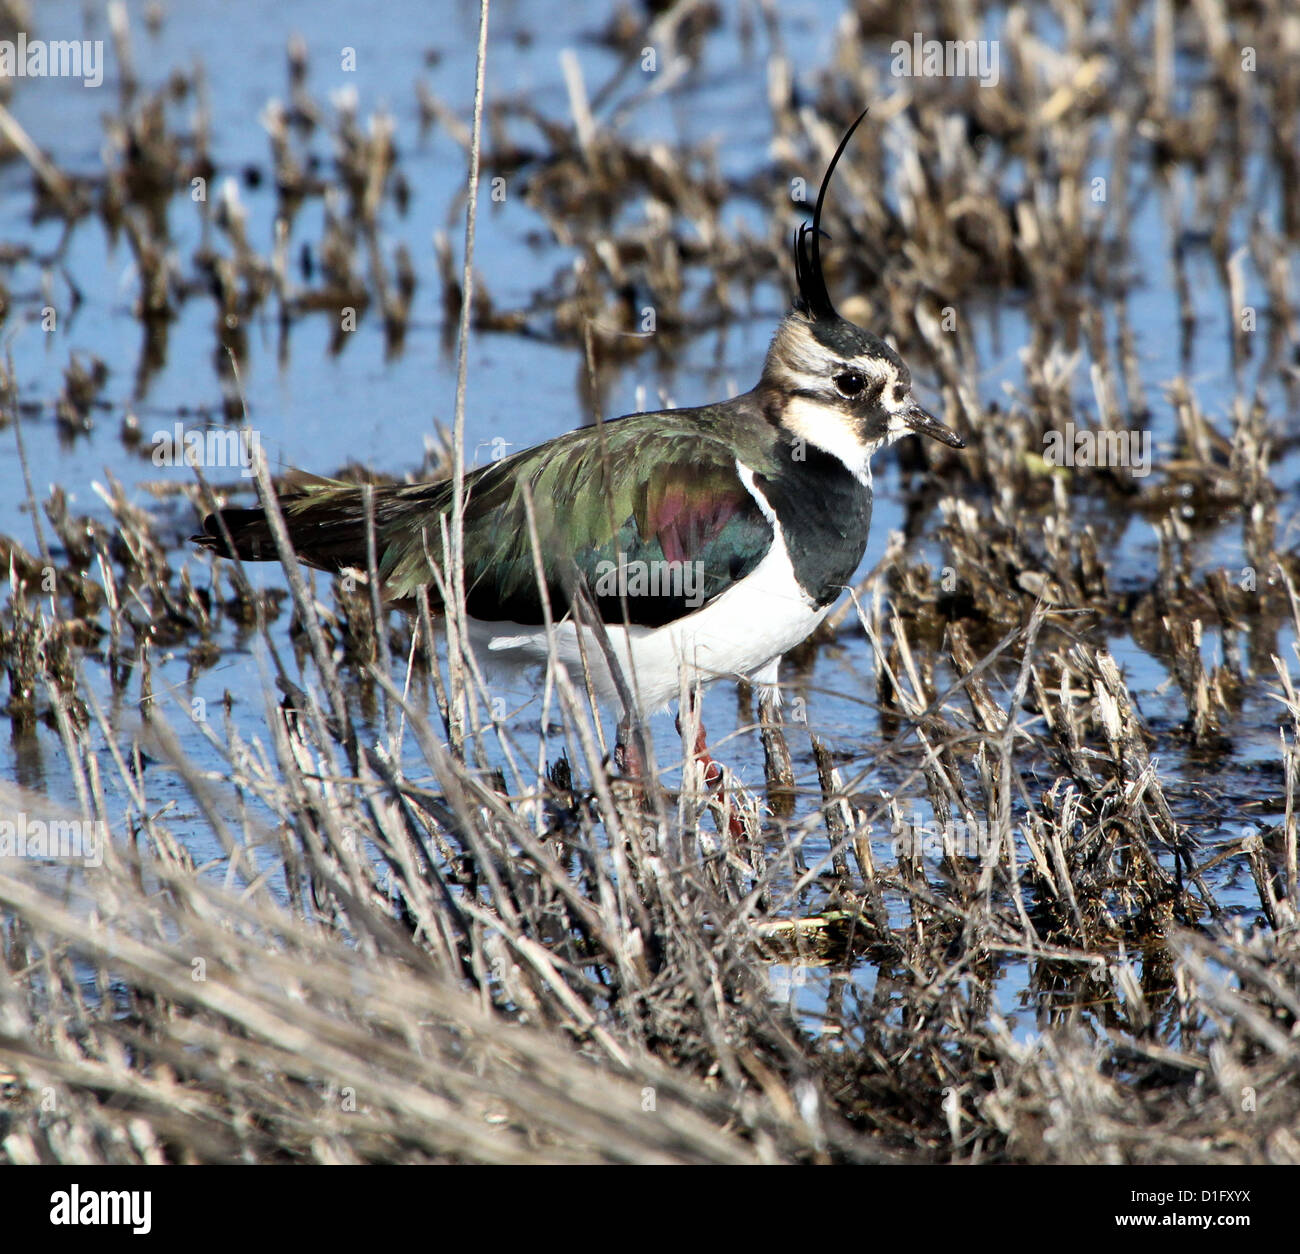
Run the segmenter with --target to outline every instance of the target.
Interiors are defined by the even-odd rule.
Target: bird
[[[909,369],[887,341],[837,314],[827,289],[821,261],[822,210],[834,171],[865,111],[847,128],[825,171],[811,221],[793,235],[796,299],[775,330],[755,387],[739,396],[702,406],[635,413],[584,427],[465,473],[463,491],[463,581],[468,632],[477,657],[509,673],[539,670],[552,654],[593,690],[599,702],[620,710],[615,762],[633,776],[642,770],[629,735],[637,720],[668,706],[680,694],[683,667],[691,693],[730,676],[774,689],[781,657],[812,634],[847,587],[866,551],[872,508],[871,456],[906,435],[917,432],[960,450],[965,442],[917,402]],[[368,527],[373,529],[375,568],[386,601],[409,607],[423,586],[436,613],[443,608],[432,563],[443,561],[443,530],[452,526],[453,481],[361,487],[323,478],[278,491],[278,508],[299,561],[328,573],[368,569]],[[196,544],[229,558],[275,560],[278,555],[264,509],[228,507],[206,516]],[[700,722],[694,751],[711,788],[721,782]],[[624,682],[592,636],[592,613],[602,621]]]

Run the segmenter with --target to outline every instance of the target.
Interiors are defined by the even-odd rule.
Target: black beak
[[[901,421],[913,431],[936,439],[954,449],[963,449],[966,445],[962,438],[914,402],[909,410],[900,415]]]

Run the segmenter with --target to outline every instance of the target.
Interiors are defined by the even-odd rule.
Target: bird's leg
[[[706,732],[701,718],[698,718],[698,707],[696,695],[692,691],[689,708],[697,717],[697,728],[692,758],[700,763],[705,787],[713,794],[709,804],[722,828],[722,814],[727,814],[726,826],[730,835],[734,837],[744,837],[746,830],[737,810],[726,794],[723,768],[711,755],[707,747]],[[676,724],[680,735],[682,729],[682,718],[679,712]]]
[[[702,721],[698,722],[692,757],[701,764],[705,787],[711,790],[720,790],[722,783],[722,767],[712,757],[707,746],[705,729]],[[679,713],[676,724],[679,735],[682,730],[682,721]],[[692,701],[692,709],[696,708]]]

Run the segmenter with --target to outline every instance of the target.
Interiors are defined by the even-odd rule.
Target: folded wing
[[[716,598],[757,566],[771,546],[774,533],[738,473],[733,449],[681,411],[628,417],[578,431],[467,475],[464,532],[465,585],[468,613],[483,621],[537,625],[544,621],[526,503],[531,495],[538,552],[554,617],[566,613],[576,585],[583,585],[605,622],[656,627],[671,623]],[[370,489],[379,570],[387,596],[404,601],[424,585],[435,607],[440,604],[430,562],[443,563],[443,531],[450,528],[451,484],[381,485]],[[366,493],[358,486],[321,480],[281,495],[280,505],[299,559],[323,570],[366,569]],[[229,509],[220,512],[237,553],[245,559],[274,559],[275,551],[263,510]],[[200,542],[219,552],[228,552],[216,515],[206,518]]]

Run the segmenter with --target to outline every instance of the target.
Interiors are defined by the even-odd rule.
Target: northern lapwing
[[[798,229],[793,244],[798,296],[773,337],[757,386],[733,399],[698,407],[633,414],[577,430],[464,475],[463,576],[471,640],[480,659],[514,669],[544,666],[550,653],[525,499],[530,494],[558,658],[580,683],[587,674],[599,700],[620,708],[618,685],[575,605],[578,585],[602,620],[640,715],[660,710],[678,696],[683,666],[691,689],[723,677],[746,677],[761,686],[775,685],[781,656],[814,632],[848,584],[865,554],[872,507],[871,456],[913,431],[960,449],[964,442],[916,402],[908,368],[887,342],[836,314],[825,283],[820,252],[822,206],[835,168],[863,113],[848,129],[826,169],[810,224]],[[372,510],[378,573],[386,599],[408,603],[423,586],[435,611],[441,606],[431,562],[443,560],[442,526],[451,522],[452,481],[373,487],[368,498],[359,486],[322,480],[283,492],[277,500],[299,560],[328,572],[367,569],[367,509]],[[228,508],[206,518],[199,545],[246,559],[275,559],[276,551],[263,509]],[[705,748],[701,729],[696,751],[711,785],[721,779]],[[618,761],[626,766],[628,710],[624,710]]]

